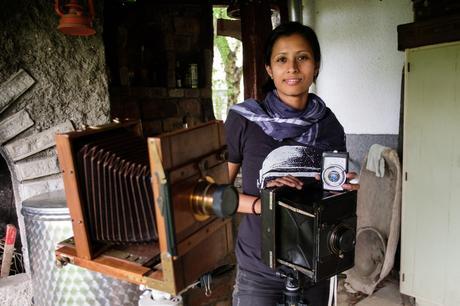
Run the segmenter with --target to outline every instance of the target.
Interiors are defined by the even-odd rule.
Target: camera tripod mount
[[[283,292],[283,296],[282,300],[277,303],[277,306],[308,306],[308,303],[304,302],[300,294],[301,293],[301,289],[299,285],[298,272],[293,270],[293,271],[288,273],[276,272],[277,276],[284,279],[285,283],[285,288]]]

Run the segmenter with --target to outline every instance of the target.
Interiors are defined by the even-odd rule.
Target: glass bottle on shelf
[[[196,63],[192,63],[189,65],[190,75],[190,87],[193,88],[198,88],[198,66]]]
[[[198,64],[194,63],[191,63],[187,65],[185,81],[185,86],[189,88],[198,88]]]
[[[182,88],[183,86],[183,74],[180,61],[176,61],[176,67],[175,71],[176,85],[177,88]]]

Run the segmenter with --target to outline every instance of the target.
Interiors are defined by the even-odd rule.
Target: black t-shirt
[[[259,172],[265,159],[270,152],[282,146],[298,146],[302,144],[292,140],[285,140],[280,142],[267,135],[257,124],[251,122],[234,111],[230,111],[225,123],[226,133],[226,139],[228,147],[229,157],[229,162],[241,164],[243,184],[242,188],[244,193],[250,195],[259,196],[260,192],[257,186],[257,181],[259,177]],[[261,240],[261,220],[259,216],[251,215],[246,215],[239,226],[237,242],[235,251],[240,268],[259,274],[269,278],[279,279],[269,267],[262,263],[260,258]],[[344,130],[332,112],[328,108],[326,114],[319,124],[319,129],[315,147],[320,151],[336,150],[341,151],[346,151]]]

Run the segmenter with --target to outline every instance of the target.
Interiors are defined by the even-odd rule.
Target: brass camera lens
[[[206,177],[198,182],[190,198],[190,202],[192,210],[194,213],[194,217],[199,221],[203,221],[207,219],[212,215],[215,215],[222,218],[231,216],[236,212],[238,205],[238,193],[234,187],[230,185],[220,185],[215,183],[213,179],[209,177]]]

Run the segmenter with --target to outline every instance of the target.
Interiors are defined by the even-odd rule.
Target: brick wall
[[[140,119],[142,122],[145,136],[158,134],[164,132],[169,132],[182,127],[186,124],[190,127],[202,122],[210,120],[214,117],[212,111],[211,89],[205,88],[171,88],[149,87],[115,87],[110,90],[111,96],[111,113],[113,118],[123,118]]]
[[[110,73],[111,117],[141,119],[146,136],[167,132],[183,127],[185,123],[190,127],[199,123],[214,119],[211,96],[213,44],[212,6],[204,1],[191,1],[170,1],[139,2],[128,5],[107,4],[106,14],[105,41],[107,61]],[[196,83],[192,85],[190,73],[192,63],[196,65],[197,73]]]

